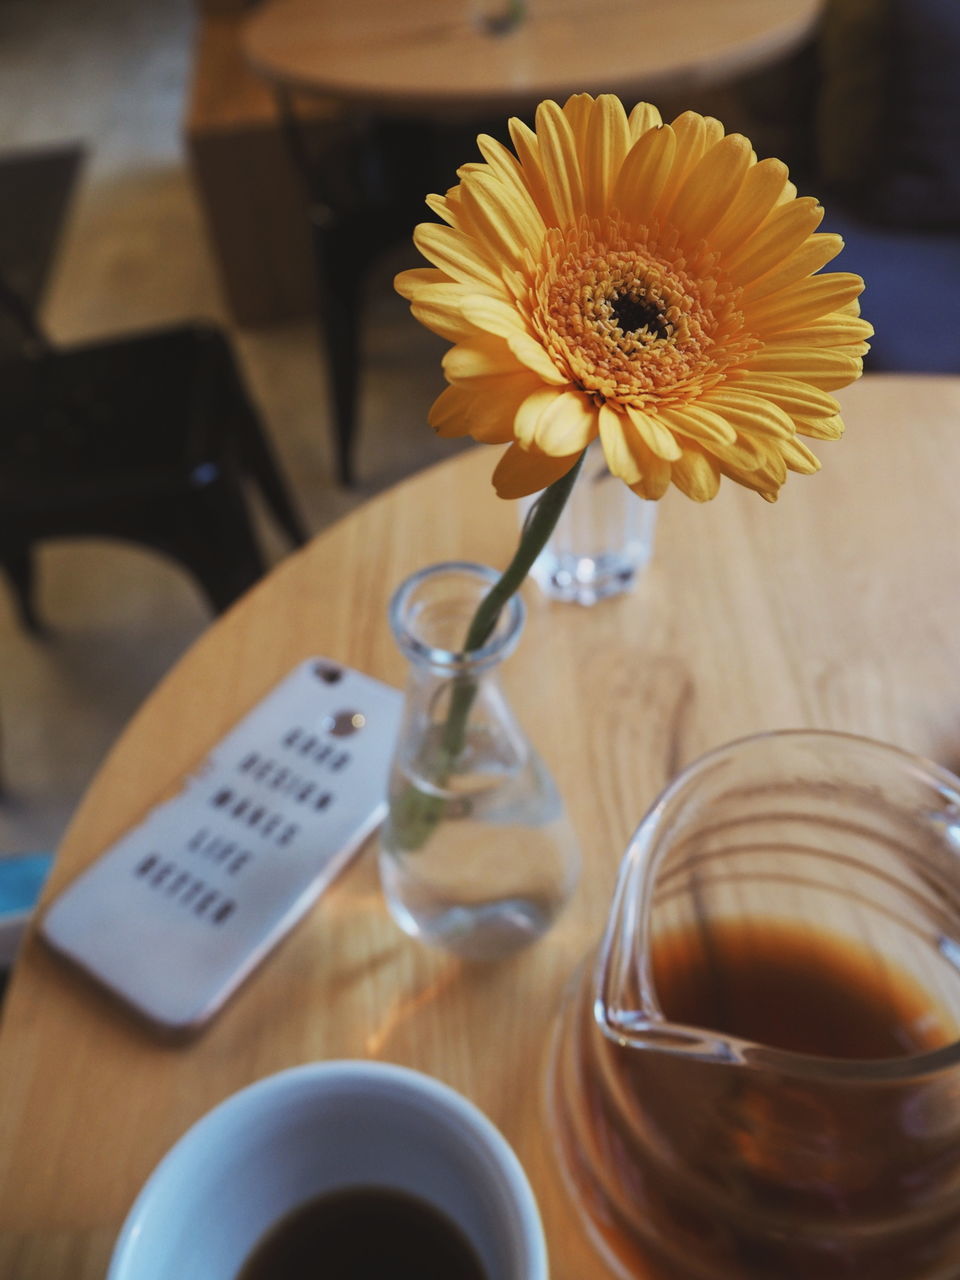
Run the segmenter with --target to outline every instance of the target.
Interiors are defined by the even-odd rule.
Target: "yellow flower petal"
[[[821,466],[819,459],[798,439],[794,439],[789,442],[785,442],[781,448],[781,453],[784,458],[789,469],[802,474],[812,474],[819,470]]]
[[[689,243],[695,243],[710,232],[730,206],[745,178],[748,168],[757,160],[748,140],[737,133],[723,139],[710,149],[694,167],[676,198],[671,214],[671,221],[682,229],[684,239]]]
[[[426,196],[426,205],[449,225],[455,226],[462,214],[462,203],[460,199],[460,192],[455,192],[444,196],[433,194]]]
[[[792,417],[829,417],[838,413],[839,407],[835,399],[825,392],[793,378],[771,375],[766,376],[747,371],[739,371],[740,379],[727,384],[731,389],[739,388],[755,396],[760,396],[778,406]]]
[[[663,126],[643,135],[634,145],[628,154],[613,188],[612,204],[622,215],[633,223],[641,224],[650,220],[668,180],[676,153],[676,137],[670,126]]]
[[[497,493],[501,498],[514,499],[536,493],[564,475],[572,468],[580,455],[574,454],[566,458],[554,458],[531,450],[527,451],[514,442],[505,452],[494,471],[493,482]]]
[[[720,482],[720,465],[716,458],[703,452],[698,446],[691,442],[686,442],[680,459],[672,466],[672,479],[679,489],[688,497],[697,502],[706,502],[716,496]]]
[[[558,226],[560,223],[549,184],[544,174],[540,159],[540,145],[536,134],[518,118],[512,118],[509,122],[509,131],[520,163],[523,180],[547,226]]]
[[[501,180],[519,190],[527,191],[523,181],[521,166],[512,152],[498,140],[488,134],[479,134],[477,140],[478,148],[490,168]]]
[[[844,424],[839,414],[829,417],[808,419],[803,417],[797,417],[795,421],[798,433],[812,438],[831,440],[840,439],[844,432]]]
[[[479,135],[478,146],[485,158],[491,174],[499,180],[505,199],[513,199],[525,207],[527,211],[525,217],[536,220],[542,229],[544,227],[543,216],[532,194],[521,165],[511,152],[497,140],[486,135]]]
[[[518,408],[514,424],[514,435],[520,445],[528,449],[536,443],[537,427],[542,414],[556,400],[558,393],[555,388],[539,386],[529,394]]]
[[[582,452],[598,434],[597,418],[598,412],[596,406],[579,392],[571,390],[554,393],[551,403],[545,407],[536,425],[535,444],[544,453],[557,457]]]
[[[503,300],[477,294],[474,292],[462,299],[460,304],[464,318],[473,327],[487,333],[507,339],[515,334],[523,334],[527,332],[523,319],[516,309]]]
[[[417,290],[426,287],[430,287],[442,283],[449,283],[449,277],[435,267],[424,267],[405,270],[394,277],[394,286],[397,292],[407,299],[415,298]]]
[[[764,471],[758,470],[751,472],[741,470],[735,467],[721,462],[720,466],[721,474],[743,487],[755,491],[765,500],[771,503],[776,502],[784,479],[778,479]]]
[[[817,272],[841,252],[844,243],[839,235],[819,233],[809,237],[799,248],[768,271],[746,285],[742,297],[744,306],[748,306],[759,299],[795,283]]]
[[[651,104],[642,102],[635,105],[628,116],[628,123],[630,139],[634,141],[649,130],[661,126],[663,122],[660,111]]]
[[[469,435],[481,443],[507,443],[513,439],[516,415],[521,404],[540,385],[535,376],[525,372],[476,379],[467,385],[448,386],[432,405],[428,420],[430,425],[441,437],[457,437]]]
[[[681,457],[681,449],[671,430],[655,416],[628,404],[626,408],[626,416],[639,433],[644,442],[653,453],[667,461],[673,461]]]
[[[538,451],[554,457],[565,457],[573,453],[582,452],[597,434],[597,410],[580,393],[573,391],[559,391],[551,387],[541,387],[531,393],[518,408],[514,426],[516,439],[525,448],[535,447]]]
[[[506,342],[501,339],[479,335],[471,342],[456,345],[445,354],[442,365],[445,376],[452,382],[522,372],[521,366]]]
[[[472,240],[457,229],[431,223],[419,224],[414,233],[414,244],[424,256],[453,280],[463,283],[471,283],[495,294],[503,291],[499,270],[484,259],[481,249]]]
[[[739,436],[735,444],[718,446],[713,451],[723,469],[728,468],[744,475],[760,472],[759,482],[766,488],[772,482],[782,484],[786,477],[787,468],[781,450],[790,441],[768,439],[762,440],[744,434]]]
[[[622,479],[630,486],[637,484],[642,478],[642,474],[638,459],[628,443],[624,429],[625,423],[623,415],[617,413],[605,404],[600,408],[598,416],[598,428],[607,465],[612,474]]]
[[[765,274],[782,262],[785,257],[793,252],[816,230],[823,218],[823,210],[816,200],[805,198],[777,207],[752,237],[724,257],[724,268],[737,283],[745,284]]]
[[[634,492],[649,500],[658,500],[669,486],[672,474],[671,463],[655,455],[629,419],[603,405],[598,416],[599,431],[605,458],[612,474],[623,479]]]
[[[594,99],[588,94],[584,92],[569,96],[563,105],[562,111],[570,125],[575,140],[579,140],[586,135],[595,101],[599,102],[601,98]]]
[[[584,195],[575,140],[570,124],[556,103],[548,101],[540,104],[536,114],[536,131],[540,146],[540,161],[543,173],[551,193],[557,226],[573,224],[585,209]]]
[[[832,348],[860,346],[873,335],[873,326],[856,315],[847,314],[845,306],[808,325],[795,329],[780,331],[777,335],[777,345],[812,346],[822,348]],[[859,305],[854,301],[853,306]]]
[[[791,418],[780,406],[758,394],[752,394],[742,385],[714,388],[703,396],[700,402],[703,406],[712,409],[727,420],[736,430],[739,437],[750,433],[765,437],[770,436],[788,439],[794,435],[795,429]]]
[[[777,204],[788,183],[788,168],[778,159],[768,158],[749,168],[737,193],[724,215],[711,233],[711,244],[722,254],[727,254],[731,249],[746,245]]]
[[[635,440],[633,447],[640,464],[640,479],[629,486],[639,498],[645,498],[647,502],[657,502],[666,493],[673,478],[673,463],[666,462],[648,449],[642,440]]]
[[[748,321],[752,327],[760,326],[773,336],[778,330],[798,327],[827,315],[844,302],[859,295],[863,288],[862,278],[848,273],[835,272],[818,275],[749,305]]]
[[[461,196],[465,215],[470,218],[475,239],[483,248],[487,256],[511,266],[520,265],[524,250],[535,252],[542,242],[545,229],[543,220],[532,201],[519,198],[496,177],[489,174],[477,174],[461,183]]]
[[[569,379],[556,366],[542,346],[534,339],[522,333],[510,334],[507,340],[511,351],[520,362],[550,385],[559,386],[567,386]]]
[[[426,327],[452,342],[468,342],[477,336],[477,329],[485,327],[475,325],[467,316],[465,308],[468,299],[476,297],[475,286],[447,282],[438,284],[417,286],[412,297],[411,313]],[[496,299],[487,299],[490,303],[496,305]]]
[[[710,117],[705,117],[688,110],[672,121],[672,128],[677,140],[676,158],[663,193],[656,209],[656,214],[662,219],[668,217],[673,203],[693,169],[707,152],[723,138],[723,128],[720,122]]]
[[[651,454],[651,463],[639,481],[628,486],[638,497],[648,501],[657,501],[662,497],[669,487],[672,477],[672,465],[656,458]]]
[[[736,430],[722,414],[707,407],[701,400],[677,408],[662,406],[658,407],[657,412],[659,418],[670,430],[683,436],[689,437],[708,448],[715,444],[727,444],[735,442],[737,435]]]
[[[607,212],[616,180],[630,146],[630,136],[628,123],[622,104],[615,96],[607,94],[598,97],[587,117],[584,128],[578,136],[578,156],[582,173],[586,211],[590,216],[599,217]]]
[[[841,388],[856,380],[862,372],[862,361],[851,357],[841,350],[819,348],[810,346],[794,347],[768,343],[763,349],[753,354],[743,362],[742,369],[764,373],[779,374],[809,383],[813,387],[829,391]]]

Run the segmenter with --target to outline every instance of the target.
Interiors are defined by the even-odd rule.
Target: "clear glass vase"
[[[406,704],[391,773],[388,816],[381,835],[380,876],[388,906],[397,923],[410,935],[471,959],[494,959],[529,944],[549,929],[574,889],[579,869],[579,849],[557,787],[510,710],[497,676],[500,663],[514,651],[524,622],[524,607],[516,594],[508,601],[488,642],[476,651],[463,652],[461,647],[477,605],[499,576],[493,569],[472,563],[450,562],[430,566],[407,579],[396,592],[390,606],[390,623],[398,644],[410,664]]]

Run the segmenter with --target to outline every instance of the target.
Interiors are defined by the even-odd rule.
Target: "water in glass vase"
[[[382,836],[381,876],[387,898],[396,919],[408,933],[473,959],[487,959],[518,949],[542,935],[565,904],[575,881],[576,849],[557,789],[536,754],[528,748],[527,759],[517,767],[496,771],[478,760],[482,752],[468,749],[466,767],[441,786],[431,777],[401,767],[395,774],[391,812]],[[397,820],[400,797],[414,795],[428,813],[426,838],[415,848],[407,848]]]
[[[559,793],[544,764],[515,719],[497,679],[497,664],[513,649],[523,618],[522,603],[513,596],[487,646],[469,655],[442,646],[462,637],[477,602],[497,575],[481,566],[445,565],[423,571],[399,588],[391,617],[397,638],[411,662],[405,714],[392,767],[388,816],[381,835],[380,872],[386,900],[395,919],[409,934],[472,959],[493,959],[533,942],[552,924],[575,887],[579,866],[578,846]]]

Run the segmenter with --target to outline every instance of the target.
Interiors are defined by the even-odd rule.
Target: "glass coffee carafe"
[[[759,736],[723,747],[695,763],[668,788],[638,829],[625,857],[606,934],[594,962],[586,966],[562,1013],[552,1066],[550,1100],[565,1178],[597,1245],[618,1274],[649,1280],[958,1280],[960,1263],[960,778],[889,746],[840,734],[796,730]]]

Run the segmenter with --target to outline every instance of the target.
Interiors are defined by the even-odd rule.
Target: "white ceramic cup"
[[[471,1241],[491,1280],[548,1280],[547,1252],[536,1202],[522,1167],[504,1137],[475,1106],[453,1090],[426,1075],[394,1065],[364,1061],[337,1061],[300,1066],[263,1079],[229,1098],[197,1122],[168,1152],[145,1184],[126,1219],[112,1257],[107,1280],[234,1280],[259,1239],[288,1212],[317,1195],[354,1185],[396,1188],[428,1201],[455,1222]]]

